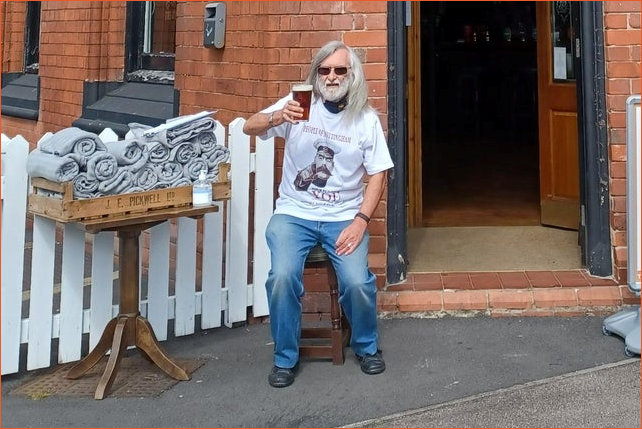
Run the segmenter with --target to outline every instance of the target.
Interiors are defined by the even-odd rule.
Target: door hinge
[[[580,39],[578,36],[575,40],[575,48],[576,58],[580,58],[581,54],[580,53]]]

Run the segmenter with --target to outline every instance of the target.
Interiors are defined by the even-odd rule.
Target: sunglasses
[[[321,75],[325,76],[330,74],[333,69],[335,71],[334,72],[337,76],[341,76],[347,74],[348,70],[351,67],[318,67],[317,71],[319,75]]]

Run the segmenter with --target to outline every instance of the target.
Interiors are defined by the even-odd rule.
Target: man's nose
[[[336,74],[334,68],[332,68],[328,77],[331,80],[337,80],[339,79],[339,75]]]

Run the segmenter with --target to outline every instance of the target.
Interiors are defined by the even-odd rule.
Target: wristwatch
[[[274,127],[274,121],[273,123],[274,115],[274,111],[272,111],[269,116],[268,121],[268,123],[270,127]]]

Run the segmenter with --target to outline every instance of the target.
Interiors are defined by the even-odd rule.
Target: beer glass
[[[304,108],[303,115],[299,120],[302,121],[308,121],[312,96],[312,85],[304,84],[295,84],[292,88],[293,99],[300,103],[300,107]]]

